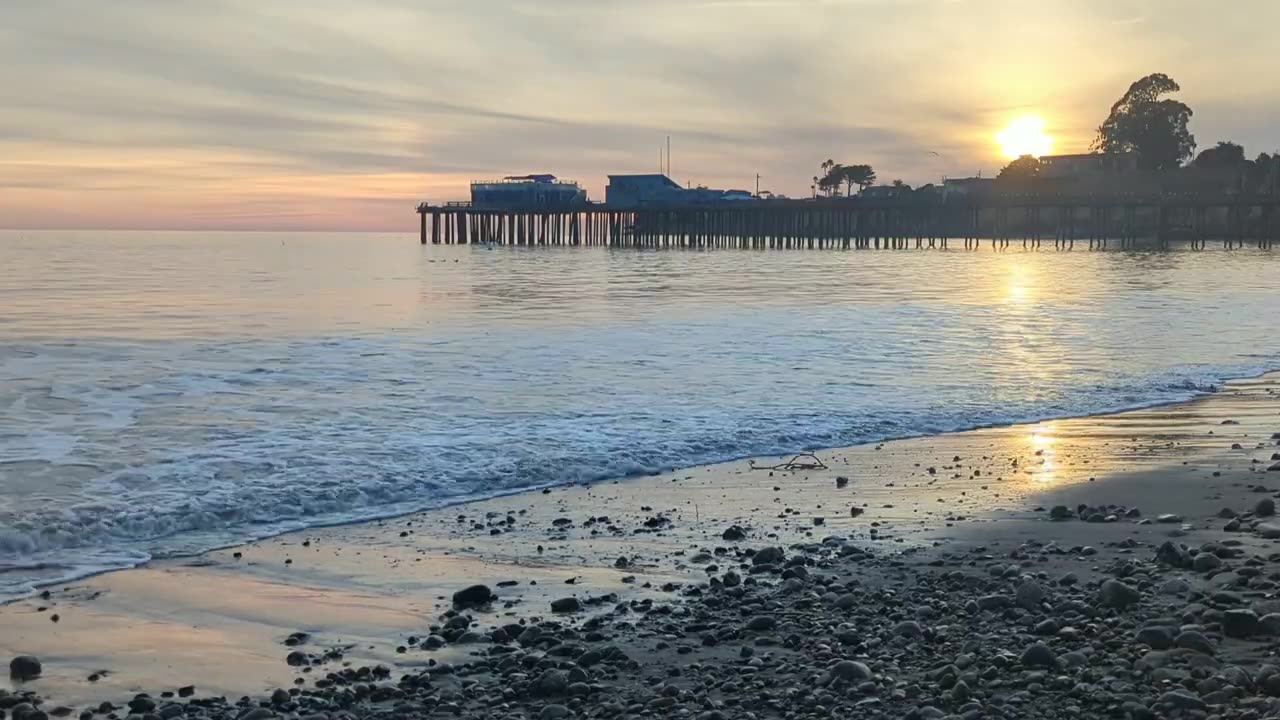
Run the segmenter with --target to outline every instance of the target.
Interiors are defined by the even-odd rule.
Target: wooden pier
[[[418,205],[422,244],[489,244],[519,246],[597,246],[623,248],[752,249],[909,249],[961,247],[975,250],[987,241],[997,249],[1020,243],[1023,248],[1074,248],[1077,241],[1091,249],[1171,248],[1176,244],[1202,250],[1211,241],[1230,248],[1247,246],[1271,249],[1280,237],[1280,196],[1115,198],[992,196],[979,199],[962,198],[945,201],[836,199],[793,201],[741,201],[699,206],[622,208],[594,204],[566,210],[480,208],[458,203],[442,206]]]

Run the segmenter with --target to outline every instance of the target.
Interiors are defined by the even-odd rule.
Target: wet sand
[[[73,706],[195,684],[199,695],[260,695],[308,676],[285,662],[285,638],[298,631],[310,633],[309,652],[339,647],[350,664],[380,663],[406,671],[436,660],[461,661],[474,651],[463,644],[430,653],[410,646],[409,637],[425,637],[456,591],[475,582],[489,584],[501,598],[492,620],[547,617],[549,600],[574,594],[580,598],[662,596],[665,584],[707,580],[706,559],[695,556],[720,544],[723,530],[735,524],[747,531],[746,546],[782,545],[840,535],[884,552],[967,543],[1016,544],[1030,537],[1066,545],[1094,545],[1138,536],[1148,542],[1170,531],[1166,524],[1047,522],[1045,509],[1057,504],[1139,508],[1144,517],[1177,512],[1188,543],[1212,524],[1219,507],[1249,504],[1254,484],[1280,484],[1280,473],[1266,473],[1280,427],[1280,375],[1231,382],[1218,393],[1186,403],[1119,414],[977,430],[817,452],[827,469],[757,471],[747,460],[647,477],[528,493],[374,523],[307,531],[187,559],[167,560],[53,589],[49,596],[0,607],[0,656],[35,654],[44,661],[44,676],[28,683],[0,679],[0,688],[36,690],[50,702]],[[787,457],[754,459],[756,465],[781,465]]]

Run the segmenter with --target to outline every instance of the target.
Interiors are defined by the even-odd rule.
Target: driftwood
[[[821,469],[830,469],[816,455],[810,454],[800,454],[794,456],[787,462],[771,466],[766,466],[756,465],[754,461],[749,461],[749,468],[752,470],[782,470],[787,471]]]

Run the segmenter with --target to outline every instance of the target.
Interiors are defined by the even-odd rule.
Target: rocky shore
[[[1257,485],[1253,507],[1223,508],[1208,518],[1146,517],[1135,508],[1053,507],[1040,513],[1044,539],[1006,548],[971,541],[900,554],[879,553],[835,535],[781,548],[747,528],[744,540],[688,549],[700,555],[707,581],[669,587],[666,599],[625,601],[577,594],[553,601],[541,617],[503,622],[503,589],[478,586],[458,591],[452,608],[403,651],[427,656],[424,669],[394,674],[387,666],[347,667],[340,653],[309,647],[306,635],[290,636],[280,658],[300,669],[296,684],[263,698],[182,698],[185,689],[82,710],[50,706],[28,692],[0,695],[0,706],[12,720],[34,720],[71,715],[139,720],[310,718],[622,718],[626,717],[755,718],[1074,718],[1262,718],[1280,715],[1280,598],[1280,549],[1273,548],[1274,491]],[[1070,548],[1051,539],[1059,527],[1093,522],[1151,532],[1143,538]],[[1216,537],[1188,547],[1183,524],[1202,521]],[[470,658],[457,664],[429,659],[445,646],[466,646]],[[34,658],[17,658],[14,674],[39,674]]]

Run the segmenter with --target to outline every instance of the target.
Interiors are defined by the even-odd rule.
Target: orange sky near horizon
[[[468,181],[515,173],[549,172],[582,182],[594,198],[602,197],[606,173],[656,172],[659,149],[671,134],[674,178],[683,183],[752,190],[758,172],[765,190],[805,197],[822,160],[873,164],[881,181],[936,182],[945,175],[993,174],[1006,162],[994,134],[1019,115],[1043,117],[1055,152],[1085,152],[1096,127],[1130,82],[1150,72],[1166,72],[1181,83],[1201,148],[1230,138],[1252,154],[1280,149],[1280,78],[1274,72],[1271,29],[1280,24],[1280,3],[1241,0],[1229,9],[1193,0],[699,0],[472,0],[365,0],[162,2],[158,0],[14,0],[0,7],[0,90],[8,101],[0,120],[0,227],[413,230],[416,202],[466,199]]]

